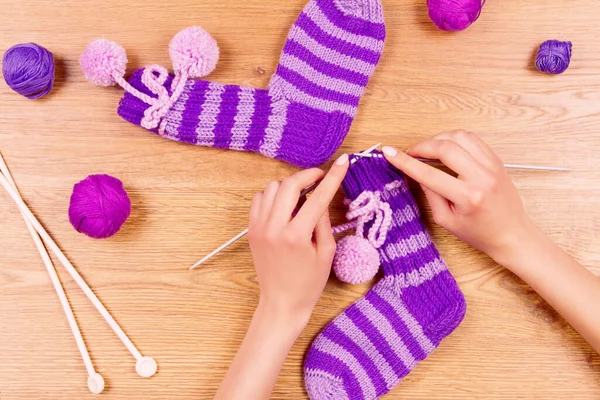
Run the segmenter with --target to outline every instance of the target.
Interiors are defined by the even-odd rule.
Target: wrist
[[[254,314],[254,318],[271,327],[277,332],[283,336],[292,338],[295,340],[305,328],[310,317],[310,313],[305,312],[293,311],[288,308],[276,303],[271,302],[261,297],[261,298]]]
[[[497,263],[517,274],[519,274],[520,269],[529,265],[528,260],[534,255],[542,251],[547,241],[546,235],[527,217],[523,224],[521,224],[519,229],[512,233],[508,238],[504,245],[500,247],[490,255]]]

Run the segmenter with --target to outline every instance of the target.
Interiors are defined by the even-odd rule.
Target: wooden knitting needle
[[[52,283],[56,292],[71,329],[88,374],[87,384],[90,391],[94,394],[100,394],[104,388],[104,380],[102,376],[96,372],[90,357],[81,333],[59,278],[50,258],[49,255],[36,231],[23,212],[21,212],[29,232],[48,272]],[[1,154],[0,155],[0,171],[9,182],[15,191],[20,195],[19,191]]]
[[[213,251],[189,268],[189,270],[193,270],[207,261],[231,245],[243,237],[249,232],[247,228],[241,232],[230,240],[223,244]],[[319,182],[317,182],[301,192],[300,197],[303,197],[314,190],[318,185]],[[359,155],[366,154],[370,153],[379,147],[382,143],[379,143],[360,153],[356,153]]]
[[[150,377],[156,373],[157,367],[156,361],[152,357],[143,356],[127,336],[80,275],[29,209],[22,199],[11,186],[4,174],[0,174],[0,183],[6,190],[12,198],[46,244],[67,270],[77,284],[130,352],[136,360],[136,372],[143,377]]]

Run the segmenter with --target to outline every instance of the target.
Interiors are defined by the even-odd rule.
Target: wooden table
[[[135,375],[133,359],[65,272],[59,271],[98,371],[104,375],[108,387],[102,399],[208,399],[214,393],[245,332],[257,300],[258,286],[245,239],[194,273],[186,270],[192,263],[244,228],[251,196],[270,180],[284,178],[297,168],[256,155],[194,147],[165,140],[121,120],[115,111],[122,90],[95,87],[84,80],[78,65],[78,56],[90,40],[103,35],[122,44],[128,51],[130,70],[153,62],[169,66],[168,42],[179,29],[198,23],[213,34],[223,54],[212,80],[265,87],[275,68],[287,31],[304,5],[304,0],[98,1],[0,0],[0,52],[16,43],[34,41],[52,49],[57,59],[57,82],[51,94],[41,101],[27,101],[0,83],[0,147],[28,204],[142,352],[158,359],[159,373],[148,381]],[[478,132],[507,162],[572,166],[576,173],[511,173],[534,220],[569,253],[600,274],[600,175],[596,162],[600,144],[600,52],[597,28],[600,3],[592,0],[522,1],[489,1],[480,20],[464,33],[452,34],[437,31],[428,19],[424,0],[384,0],[389,35],[383,59],[367,90],[354,125],[339,153],[359,150],[383,141],[403,148],[443,130],[462,128]],[[463,324],[385,399],[596,399],[600,397],[600,357],[549,306],[518,278],[434,225],[419,193],[435,241],[465,293],[469,308]],[[0,192],[0,399],[88,399],[85,370],[50,281],[19,214],[8,195]],[[67,209],[72,185],[91,173],[109,173],[123,180],[133,202],[133,214],[121,233],[109,240],[95,241],[79,234],[68,224]],[[370,287],[345,285],[332,278],[307,328],[290,353],[272,397],[276,399],[306,399],[302,377],[302,357],[318,331]],[[574,56],[571,68],[561,77],[537,73],[532,62],[538,43],[552,38],[573,40]],[[333,204],[336,222],[344,215],[340,197]]]

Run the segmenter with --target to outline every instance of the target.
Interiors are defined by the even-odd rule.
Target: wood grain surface
[[[83,80],[77,58],[88,42],[102,35],[120,43],[128,50],[129,70],[152,63],[170,66],[167,43],[178,30],[197,23],[215,36],[223,53],[211,80],[266,87],[289,29],[306,0],[182,0],[178,1],[0,0],[0,53],[16,43],[34,41],[52,50],[57,58],[57,82],[49,97],[36,101],[25,100],[0,83],[0,149],[30,207],[143,354],[157,358],[160,372],[150,380],[137,377],[133,359],[63,269],[59,271],[97,370],[105,377],[107,388],[102,399],[211,399],[244,334],[257,301],[258,289],[247,241],[243,240],[194,273],[186,268],[245,227],[250,198],[270,180],[285,178],[297,168],[258,155],[196,147],[168,141],[122,121],[115,112],[122,90],[96,87]],[[357,151],[382,141],[403,148],[441,131],[462,128],[477,132],[508,162],[568,166],[575,168],[573,173],[512,172],[513,178],[533,219],[569,253],[600,275],[600,173],[596,162],[600,148],[600,48],[597,31],[600,2],[592,0],[489,0],[479,21],[466,31],[452,34],[437,31],[428,18],[424,0],[383,0],[389,34],[384,55],[361,103],[355,122],[339,153]],[[463,323],[428,360],[424,361],[385,399],[600,399],[600,357],[553,310],[519,279],[433,224],[422,195],[417,191],[435,241],[466,296],[469,310]],[[14,203],[3,191],[0,195],[0,399],[92,399],[86,387],[86,373],[50,280]],[[91,173],[109,173],[122,179],[133,201],[133,214],[122,231],[111,239],[97,241],[78,234],[68,223],[67,210],[72,185]],[[303,399],[302,358],[318,331],[370,287],[345,285],[332,278],[307,327],[290,354],[271,398],[276,399]],[[532,67],[536,48],[543,40],[557,38],[574,42],[572,67],[562,76],[541,75]],[[334,220],[341,221],[343,210],[340,196],[333,204]]]

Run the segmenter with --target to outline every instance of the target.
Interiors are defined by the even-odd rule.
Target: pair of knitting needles
[[[96,372],[93,365],[81,333],[59,278],[44,244],[50,249],[69,273],[77,284],[130,352],[136,360],[136,372],[143,377],[149,377],[155,374],[157,370],[157,365],[154,359],[142,355],[113,318],[46,231],[39,222],[24,202],[4,160],[0,153],[0,183],[6,190],[18,206],[37,249],[47,270],[71,329],[88,374],[87,384],[90,391],[95,394],[101,393],[104,389],[104,378]]]
[[[207,261],[243,237],[249,232],[247,228],[197,262],[191,267],[188,269],[193,270]],[[571,169],[567,168],[548,166],[540,166],[516,164],[504,164],[504,167],[510,169],[546,171],[571,171]],[[379,147],[382,143],[379,143],[362,152],[354,153],[354,155],[362,157],[374,157],[371,153]],[[314,190],[318,184],[318,182],[301,192],[300,198]],[[440,164],[441,160],[437,160],[422,158],[416,158],[417,160],[428,163]],[[356,162],[356,158],[351,161]]]

